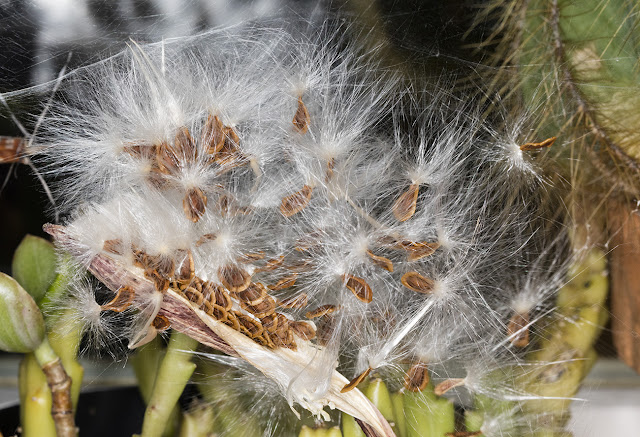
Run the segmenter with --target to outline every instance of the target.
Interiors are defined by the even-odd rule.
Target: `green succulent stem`
[[[141,437],[161,437],[170,421],[171,416],[179,398],[195,369],[196,365],[191,361],[192,353],[198,345],[197,341],[177,331],[172,331],[166,352],[158,369],[153,388],[145,414]]]

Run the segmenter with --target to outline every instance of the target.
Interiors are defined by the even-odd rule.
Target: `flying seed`
[[[558,138],[554,136],[546,139],[544,141],[536,143],[532,142],[526,143],[520,146],[519,145],[520,150],[525,151],[530,151],[542,149],[551,147],[556,140]]]
[[[208,154],[214,155],[222,149],[225,139],[224,128],[223,124],[217,115],[215,116],[209,115],[204,127],[202,135],[202,144],[206,145]]]
[[[254,252],[243,254],[239,257],[239,261],[242,262],[248,262],[257,261],[262,259],[265,257],[265,253],[262,251],[257,251],[259,252]]]
[[[328,305],[323,305],[313,310],[306,313],[306,317],[310,319],[321,317],[332,313],[334,312],[339,308],[335,305],[327,304]]]
[[[412,392],[420,392],[424,390],[429,382],[430,379],[426,364],[422,363],[415,363],[409,370],[406,375],[404,383],[404,387],[408,390]]]
[[[427,257],[431,255],[440,247],[440,243],[436,242],[431,243],[427,242],[416,242],[408,240],[403,240],[395,243],[394,246],[395,248],[404,250],[408,252],[408,261],[415,261]]]
[[[278,306],[289,309],[292,308],[298,309],[303,308],[308,305],[308,297],[306,293],[302,293],[300,294],[283,300],[278,302]]]
[[[229,169],[247,164],[250,161],[244,156],[239,147],[240,139],[235,130],[232,127],[224,126],[224,140],[223,145],[214,156],[214,160],[219,166],[226,167]]]
[[[303,210],[307,206],[310,201],[313,189],[310,185],[304,185],[301,190],[293,194],[282,199],[280,207],[280,213],[286,217],[290,217],[295,214]]]
[[[419,188],[419,184],[410,184],[410,188],[406,191],[400,195],[392,207],[393,213],[397,220],[401,222],[406,221],[412,217],[416,210]]]
[[[195,160],[197,157],[197,150],[195,142],[191,135],[186,127],[181,127],[178,131],[175,136],[174,141],[174,146],[177,151],[181,153],[182,157],[186,160]]]
[[[105,240],[104,244],[103,245],[103,250],[106,252],[111,253],[117,255],[122,255],[124,254],[124,250],[123,243],[121,239],[111,239],[109,240]]]
[[[158,315],[153,319],[152,324],[152,326],[158,331],[165,331],[170,328],[170,323],[167,317],[163,315]]]
[[[349,274],[345,274],[341,276],[345,286],[361,301],[365,303],[369,303],[373,301],[373,296],[371,288],[364,279]]]
[[[195,223],[199,221],[199,220],[205,212],[205,210],[207,203],[207,198],[204,192],[199,187],[192,187],[187,192],[183,199],[183,209],[185,214],[188,219]]]
[[[300,133],[304,135],[307,131],[310,123],[310,116],[308,111],[302,100],[301,95],[298,99],[298,105],[297,110],[292,121],[295,129]]]
[[[326,315],[320,319],[316,322],[317,328],[316,333],[317,339],[317,343],[321,346],[326,346],[331,341],[334,336],[336,329],[336,318],[330,315]]]
[[[265,265],[256,269],[255,272],[262,272],[271,271],[276,269],[282,264],[284,260],[284,256],[278,256],[280,257],[269,259],[265,264]]]
[[[130,287],[126,286],[118,289],[114,298],[109,302],[101,306],[101,311],[107,311],[122,312],[128,308],[132,303],[134,299],[135,295],[134,290]]]
[[[158,146],[156,148],[156,164],[160,172],[167,175],[177,175],[180,168],[180,160],[175,151],[167,142],[163,142]]]
[[[433,289],[435,282],[431,279],[425,277],[414,271],[412,271],[404,274],[401,278],[401,283],[406,287],[413,291],[424,294],[430,293]]]
[[[371,259],[374,264],[392,273],[394,269],[392,261],[385,257],[376,255],[370,250],[367,250],[367,254]]]
[[[203,235],[196,241],[195,246],[199,247],[208,242],[213,241],[217,238],[217,235],[213,233],[208,233]]]
[[[331,158],[328,162],[327,164],[327,168],[325,178],[325,182],[329,181],[333,176],[334,172],[335,165],[336,163],[335,158]]]
[[[298,274],[294,273],[280,280],[274,285],[268,286],[269,290],[275,291],[285,289],[291,287],[295,284]]]
[[[507,334],[510,341],[513,346],[520,348],[526,347],[529,343],[529,329],[530,317],[528,312],[520,313],[522,312],[516,312],[510,319],[507,329]]]
[[[465,379],[461,378],[452,378],[444,381],[440,383],[434,388],[434,392],[437,396],[441,396],[450,390],[456,387],[461,386],[465,384]]]
[[[237,293],[246,290],[249,286],[251,282],[251,275],[246,271],[235,265],[229,265],[218,268],[218,276],[221,282],[229,291]]]
[[[302,321],[295,321],[290,324],[291,328],[296,335],[302,339],[306,341],[312,340],[316,335],[315,329],[310,325],[312,324]]]
[[[365,371],[358,375],[342,388],[340,392],[344,393],[348,392],[352,390],[359,384],[368,376],[372,369],[370,367],[365,370]]]

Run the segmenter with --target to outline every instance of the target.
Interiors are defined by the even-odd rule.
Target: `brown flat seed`
[[[295,321],[290,324],[291,328],[296,335],[302,339],[306,341],[312,340],[316,336],[316,332],[314,328],[308,323],[303,321]]]
[[[431,255],[440,247],[440,243],[436,242],[432,243],[422,242],[403,242],[403,247],[408,253],[408,261],[415,261],[427,257]]]
[[[274,285],[267,286],[270,290],[275,291],[285,289],[293,286],[297,280],[298,274],[294,273],[280,280]]]
[[[219,268],[218,272],[218,276],[222,284],[230,291],[236,293],[246,290],[249,286],[251,282],[251,276],[248,272],[235,265],[230,265]]]
[[[213,241],[217,238],[217,235],[213,233],[208,233],[203,235],[199,238],[195,244],[196,247],[199,247],[206,243],[206,242]]]
[[[170,279],[161,274],[155,269],[147,268],[144,272],[144,276],[154,282],[157,291],[164,293],[166,291],[167,291],[170,285]]]
[[[273,333],[277,331],[279,322],[279,317],[280,315],[276,313],[260,318],[263,325],[267,330],[268,332]]]
[[[214,156],[214,161],[221,166],[229,168],[229,169],[247,164],[249,161],[244,155],[239,148],[240,138],[233,128],[226,126],[223,128],[224,134],[224,140],[223,145]]]
[[[246,315],[240,313],[236,313],[240,327],[240,331],[251,338],[253,338],[261,336],[264,330],[260,322]]]
[[[441,396],[450,390],[456,387],[461,386],[465,384],[465,379],[461,378],[452,378],[444,381],[440,383],[434,388],[434,392],[437,396]]]
[[[283,216],[289,217],[303,210],[307,206],[310,201],[313,189],[308,185],[304,185],[301,190],[293,194],[282,199],[280,207],[280,211]]]
[[[398,221],[402,222],[406,221],[412,217],[416,210],[419,188],[419,184],[411,184],[407,191],[406,191],[399,196],[392,208],[394,215]]]
[[[174,149],[166,142],[162,142],[161,144],[156,147],[156,165],[159,172],[164,174],[171,175],[176,175],[181,167],[180,160]]]
[[[202,144],[206,146],[208,155],[214,155],[222,149],[225,139],[224,130],[224,126],[218,116],[209,115],[202,132]]]
[[[529,343],[529,329],[530,317],[528,313],[524,313],[516,312],[510,319],[507,329],[507,334],[512,344],[516,347],[521,348],[526,347]]]
[[[306,313],[306,317],[310,319],[321,317],[332,313],[334,312],[339,308],[335,305],[327,304],[328,305],[323,305],[313,310]]]
[[[135,295],[134,291],[131,287],[125,286],[117,290],[116,295],[111,301],[101,306],[101,311],[107,311],[122,312],[128,308],[132,303],[134,299]]]
[[[257,251],[259,252],[255,252],[247,253],[242,255],[239,260],[243,262],[248,262],[257,261],[262,259],[265,257],[265,253],[262,251]]]
[[[520,150],[525,151],[539,150],[539,149],[551,147],[554,142],[555,142],[557,138],[556,136],[545,139],[544,141],[537,143],[532,142],[526,143],[520,146]]]
[[[201,218],[205,211],[207,203],[207,198],[203,190],[197,187],[192,187],[187,192],[183,199],[183,209],[185,214],[188,219],[195,223]]]
[[[168,318],[163,315],[157,315],[152,322],[152,326],[158,331],[165,331],[170,328],[170,323],[168,319]]]
[[[103,245],[103,250],[106,252],[118,255],[122,255],[124,254],[124,250],[123,243],[121,239],[112,239],[108,240],[105,240],[104,244]]]
[[[0,136],[0,164],[5,163],[21,163],[25,164],[28,163],[28,158],[24,151],[28,143],[25,138],[15,137]]]
[[[176,256],[178,260],[177,264],[177,268],[175,270],[175,278],[178,282],[185,283],[190,283],[193,279],[195,275],[195,267],[194,262],[193,255],[190,249],[185,250],[181,250],[177,251]]]
[[[275,313],[276,306],[275,301],[271,296],[266,296],[268,297],[258,304],[254,305],[248,305],[241,301],[241,306],[256,317],[260,319],[266,318],[270,315]]]
[[[367,254],[371,259],[374,264],[390,272],[394,270],[392,261],[385,257],[379,256],[374,254],[371,250],[367,250]]]
[[[415,363],[409,370],[406,375],[404,383],[404,387],[408,390],[412,392],[419,392],[424,390],[429,382],[430,379],[426,364],[422,363]]]
[[[361,301],[365,303],[369,303],[373,301],[373,296],[371,288],[364,279],[349,274],[345,274],[341,276],[345,286]]]
[[[283,300],[278,302],[278,306],[285,308],[294,308],[298,309],[303,308],[308,305],[308,297],[306,293],[302,293],[300,294]]]
[[[183,292],[186,298],[197,306],[201,306],[204,300],[204,294],[192,287],[187,287]]]
[[[178,131],[175,136],[174,141],[174,148],[177,154],[182,156],[187,161],[191,160],[195,160],[197,157],[197,150],[195,142],[191,135],[186,127],[181,127]]]
[[[341,393],[345,393],[350,391],[352,390],[359,384],[368,376],[372,369],[368,367],[365,371],[358,375],[347,384],[341,389]]]
[[[275,270],[277,268],[282,264],[284,260],[284,256],[278,256],[280,257],[269,259],[265,264],[265,265],[255,270],[257,272],[262,272]]]
[[[300,133],[304,135],[307,131],[310,123],[310,116],[308,111],[302,100],[301,95],[298,99],[298,105],[297,110],[292,121],[295,129]]]
[[[246,289],[237,293],[237,298],[243,302],[247,303],[249,305],[256,305],[262,302],[268,297],[270,297],[267,290],[262,283],[251,283]]]
[[[404,274],[401,278],[401,283],[406,287],[413,291],[420,293],[427,294],[431,292],[433,288],[434,284],[433,280],[425,277],[414,271],[412,271]]]

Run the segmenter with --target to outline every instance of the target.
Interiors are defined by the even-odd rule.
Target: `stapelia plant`
[[[560,205],[538,167],[555,138],[527,138],[522,120],[506,120],[500,132],[481,121],[476,109],[443,90],[415,97],[390,75],[375,66],[375,53],[366,53],[334,35],[349,29],[326,26],[313,32],[288,32],[280,28],[253,26],[145,46],[134,45],[118,55],[63,77],[59,97],[42,123],[40,169],[54,177],[64,224],[44,227],[76,262],[80,279],[88,269],[102,284],[82,282],[52,303],[60,308],[79,307],[80,319],[97,340],[102,335],[126,337],[132,350],[171,330],[169,346],[150,393],[142,436],[160,435],[166,427],[178,397],[195,370],[189,354],[201,343],[225,354],[205,354],[212,362],[201,366],[202,373],[221,376],[201,388],[202,398],[214,402],[218,434],[240,432],[220,413],[239,406],[227,392],[259,400],[243,425],[250,435],[291,435],[299,426],[284,418],[306,409],[320,421],[336,420],[331,408],[345,413],[341,429],[345,436],[367,436],[518,435],[532,434],[545,414],[524,409],[522,404],[533,396],[526,375],[545,370],[549,362],[526,363],[525,354],[538,347],[534,333],[546,335],[557,289],[564,283],[571,254]],[[467,429],[456,429],[453,404],[442,395],[461,389],[477,396],[482,407]],[[190,414],[212,420],[205,407]],[[196,426],[197,420],[187,414],[183,426]],[[315,432],[305,426],[300,436]]]

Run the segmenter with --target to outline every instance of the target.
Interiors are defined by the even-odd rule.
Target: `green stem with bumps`
[[[403,398],[403,407],[406,424],[406,437],[441,437],[448,433],[455,432],[455,411],[454,404],[447,399],[436,396],[433,391],[433,387],[430,383],[422,392],[405,392]]]
[[[158,437],[162,436],[169,421],[173,410],[176,406],[178,400],[195,369],[196,365],[191,360],[193,351],[197,346],[197,341],[177,331],[173,330],[166,353],[158,370],[153,389],[145,414],[141,437]]]

